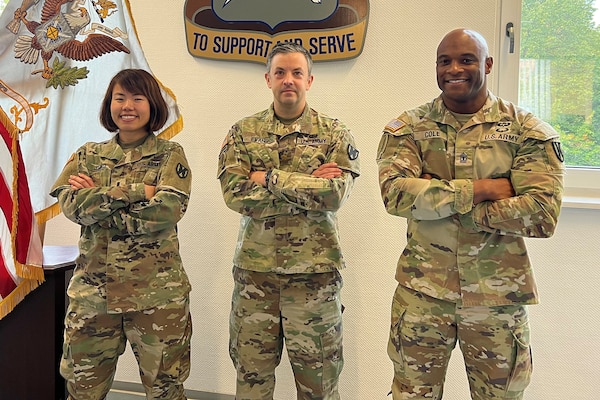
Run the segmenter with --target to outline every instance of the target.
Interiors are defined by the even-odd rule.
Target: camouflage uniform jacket
[[[400,284],[434,297],[451,301],[467,306],[489,306],[511,304],[533,304],[539,302],[532,269],[523,238],[544,238],[552,235],[556,226],[562,198],[564,169],[558,134],[552,127],[519,107],[489,94],[485,104],[462,128],[440,97],[416,109],[404,113],[385,127],[377,155],[381,193],[386,210],[391,214],[407,218],[407,244],[398,262],[396,278]],[[516,193],[514,197],[497,201],[485,201],[473,206],[473,179],[509,177]],[[432,175],[433,180],[419,179],[425,173]]]
[[[79,148],[67,163],[50,194],[58,199],[62,211],[66,217],[81,226],[79,245],[80,253],[68,290],[69,296],[87,306],[113,313],[136,311],[163,305],[174,299],[186,297],[190,290],[190,284],[181,262],[176,226],[187,208],[191,184],[191,173],[182,147],[177,143],[159,139],[152,134],[141,145],[125,153],[115,138],[101,143],[88,143]],[[72,190],[68,182],[69,176],[82,172],[92,178],[96,187]],[[145,198],[144,183],[156,186],[156,193],[149,201]]]
[[[242,215],[238,243],[234,257],[234,265],[243,269],[264,272],[289,273],[318,273],[343,268],[344,264],[338,236],[336,212],[348,197],[355,179],[359,174],[358,154],[350,131],[339,121],[318,113],[307,106],[302,116],[288,127],[276,119],[272,107],[238,122],[231,129],[220,152],[218,173],[225,202],[228,207]],[[321,165],[329,162],[336,162],[343,171],[342,176],[332,179],[315,178],[310,174]],[[272,170],[271,177],[266,188],[251,181],[248,176],[251,171],[263,171]]]

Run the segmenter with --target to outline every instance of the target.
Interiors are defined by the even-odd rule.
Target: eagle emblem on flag
[[[47,86],[61,87],[77,84],[78,80],[87,77],[87,68],[71,67],[65,69],[65,62],[57,56],[51,65],[51,60],[55,53],[72,60],[81,61],[87,61],[107,53],[119,51],[129,54],[129,49],[121,42],[106,34],[90,33],[102,28],[99,24],[92,24],[91,29],[86,29],[91,22],[91,18],[87,9],[82,6],[83,1],[63,0],[45,0],[41,14],[41,21],[35,21],[27,18],[27,9],[41,0],[24,0],[22,6],[15,11],[13,21],[6,27],[17,35],[22,23],[32,35],[18,35],[14,48],[15,57],[25,64],[36,64],[41,56],[43,63],[43,70],[33,70],[32,74],[41,73],[42,77],[48,81]],[[117,36],[123,32],[102,29]],[[81,41],[75,38],[79,35],[86,35],[85,40]]]

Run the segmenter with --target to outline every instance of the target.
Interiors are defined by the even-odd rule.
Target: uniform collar
[[[134,161],[149,155],[157,154],[157,146],[158,140],[154,134],[149,134],[144,142],[139,146],[128,152],[132,157],[128,161]],[[125,153],[117,141],[117,134],[112,139],[106,142],[106,145],[101,147],[98,153],[101,157],[112,159],[116,161],[122,160],[125,154]]]
[[[498,98],[489,91],[486,101],[479,111],[474,114],[472,119],[475,123],[496,122],[500,120],[500,114]],[[448,125],[456,125],[457,121],[445,105],[440,94],[435,100],[434,98],[429,116],[429,117],[435,121]]]
[[[283,124],[275,115],[273,103],[268,110],[266,120],[268,132],[281,136],[284,136],[293,133],[300,133],[309,134],[312,130],[312,118],[309,105],[306,104],[303,112],[296,121],[288,125]]]

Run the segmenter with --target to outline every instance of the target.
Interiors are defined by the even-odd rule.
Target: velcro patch
[[[391,131],[391,132],[395,132],[402,128],[402,127],[406,125],[406,123],[397,119],[392,119],[385,127],[385,129]]]
[[[176,172],[178,176],[182,179],[183,179],[187,177],[189,173],[189,169],[182,164],[180,163],[178,163],[176,167]]]
[[[348,146],[348,156],[350,159],[351,160],[355,160],[357,159],[359,155],[359,151],[353,146],[350,143]]]
[[[552,144],[552,146],[557,157],[561,162],[564,162],[564,154],[562,150],[561,143],[557,141],[553,141]]]

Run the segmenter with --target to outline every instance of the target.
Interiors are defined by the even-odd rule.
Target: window
[[[598,27],[596,8],[600,3],[598,0],[522,0],[519,90],[519,103],[552,125],[560,134],[564,149],[566,164],[571,167],[600,167],[600,31]]]
[[[498,78],[498,93],[503,97],[515,101],[549,123],[560,133],[567,167],[565,206],[592,208],[600,208],[600,11],[600,0],[503,0],[500,24],[501,28],[499,57],[502,70]],[[511,54],[509,29],[511,22],[514,27],[514,52]]]

